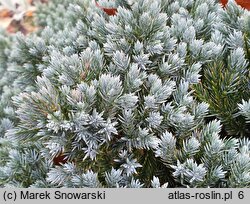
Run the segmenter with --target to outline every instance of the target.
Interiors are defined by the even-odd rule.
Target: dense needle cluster
[[[37,24],[42,28],[39,32],[26,36],[19,34],[8,36],[2,31],[0,37],[0,185],[10,187],[129,187],[133,188],[150,187],[250,187],[250,87],[249,83],[250,37],[250,13],[231,0],[224,10],[216,0],[123,0],[111,1],[99,0],[98,4],[104,7],[118,8],[116,14],[110,16],[97,6],[95,1],[83,0],[54,0],[45,5],[40,5],[37,12]]]

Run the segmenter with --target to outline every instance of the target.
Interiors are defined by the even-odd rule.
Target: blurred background
[[[0,29],[4,29],[8,31],[10,33],[14,33],[18,31],[21,31],[22,33],[27,34],[36,30],[37,28],[35,27],[33,22],[34,12],[36,10],[36,6],[34,6],[38,3],[47,3],[48,0],[0,0]]]

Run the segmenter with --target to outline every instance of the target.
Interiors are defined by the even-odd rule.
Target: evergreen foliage
[[[0,64],[0,185],[12,187],[129,187],[133,188],[150,187],[250,187],[250,151],[249,130],[250,112],[249,89],[249,70],[250,22],[249,12],[242,9],[231,0],[226,10],[213,0],[167,0],[159,0],[117,1],[116,6],[108,1],[99,1],[100,4],[118,8],[115,16],[109,16],[95,5],[94,1],[81,0],[65,1],[56,0],[40,6],[37,12],[38,25],[45,28],[27,37],[19,34],[9,37],[1,33],[0,43],[1,51]],[[54,162],[57,158],[62,158],[59,163]]]
[[[245,136],[250,135],[250,126],[246,122],[243,116],[245,114],[239,114],[238,104],[243,100],[248,100],[250,96],[249,85],[250,73],[249,58],[250,60],[249,45],[249,20],[250,16],[242,9],[234,4],[231,0],[227,5],[227,9],[219,11],[219,15],[224,25],[220,22],[214,27],[218,27],[218,31],[212,37],[213,40],[220,44],[224,43],[224,47],[222,56],[204,66],[203,71],[202,83],[200,83],[195,87],[196,91],[196,94],[201,101],[207,102],[210,106],[210,110],[211,116],[215,116],[223,122],[223,127],[225,132],[224,135],[235,136]]]

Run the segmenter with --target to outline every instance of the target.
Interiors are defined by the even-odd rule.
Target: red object
[[[59,156],[54,157],[53,162],[55,165],[60,166],[63,164],[65,164],[67,161],[66,156],[61,153],[62,154],[57,155]]]
[[[111,16],[112,14],[112,16],[115,15],[116,15],[117,11],[117,9],[115,8],[108,8],[100,6],[96,0],[95,2],[97,7],[101,9],[107,14]]]
[[[235,0],[237,4],[238,4],[244,8],[250,10],[250,0]],[[221,4],[224,6],[227,4],[228,0],[220,0]]]

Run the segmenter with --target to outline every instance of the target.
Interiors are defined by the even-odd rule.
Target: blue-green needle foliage
[[[242,132],[239,139],[232,136],[240,136],[232,130],[225,138],[225,126],[231,125],[216,110],[214,101],[225,88],[225,94],[235,94],[239,86],[245,94],[247,86],[239,84],[239,80],[247,80],[249,64],[249,12],[242,10],[232,0],[226,11],[215,0],[148,0],[108,1],[100,0],[99,5],[107,7],[117,7],[117,15],[109,16],[95,5],[94,1],[82,0],[64,1],[56,0],[38,7],[37,22],[43,29],[27,37],[19,34],[9,37],[1,33],[0,44],[0,137],[0,185],[11,187],[108,187],[112,188],[127,187],[133,188],[148,187],[160,188],[171,187],[250,187],[250,142],[247,138],[247,130]],[[229,113],[232,118],[240,117],[246,129],[249,122],[249,96],[240,93],[234,106],[235,110]],[[225,70],[225,75],[214,75],[219,71]],[[218,84],[212,84],[218,77]],[[61,157],[60,163],[54,161]],[[212,101],[201,97],[210,97]]]

